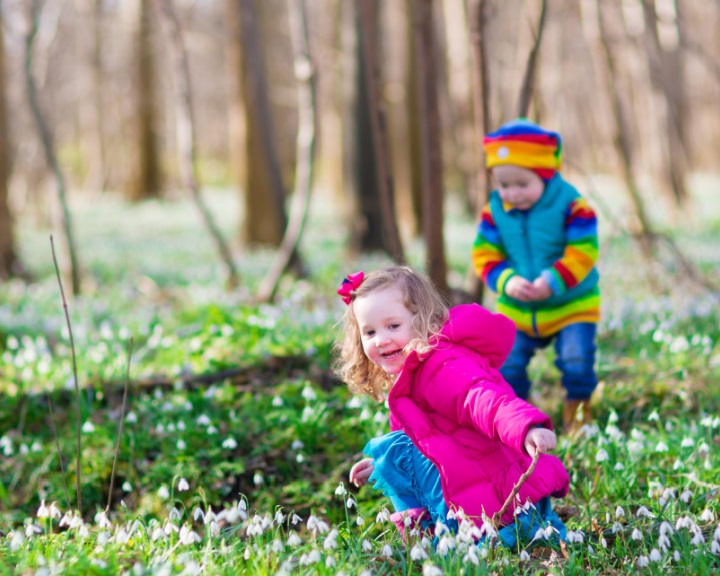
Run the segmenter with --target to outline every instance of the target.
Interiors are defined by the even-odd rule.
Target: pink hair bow
[[[362,283],[364,279],[364,274],[361,270],[353,274],[349,274],[342,282],[337,292],[341,297],[344,302],[348,305],[352,302],[352,298],[351,292],[359,287]]]

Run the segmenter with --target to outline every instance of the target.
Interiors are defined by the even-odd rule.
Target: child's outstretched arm
[[[531,457],[534,457],[536,452],[542,453],[546,453],[555,449],[557,445],[557,438],[554,432],[545,428],[531,428],[526,435],[524,442],[525,449]]]
[[[374,470],[373,459],[371,458],[364,458],[355,464],[351,469],[349,477],[351,483],[355,484],[358,487],[365,485]]]
[[[598,243],[597,218],[594,211],[583,198],[577,198],[567,209],[565,219],[565,234],[567,241],[563,256],[549,268],[543,271],[541,275],[554,294],[559,294],[577,285],[591,272],[598,258]]]
[[[472,250],[472,260],[476,272],[490,289],[498,293],[503,292],[509,280],[517,274],[508,264],[504,247],[491,213],[490,205],[485,205],[478,225],[476,238]]]

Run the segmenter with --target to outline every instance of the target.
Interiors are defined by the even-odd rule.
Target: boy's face
[[[533,171],[516,165],[500,165],[492,168],[492,174],[502,200],[520,210],[529,210],[540,198],[544,190],[545,184],[541,177]]]
[[[401,370],[407,355],[405,348],[412,339],[412,325],[413,315],[405,305],[402,291],[398,287],[393,286],[379,290],[373,291],[366,295],[356,298],[353,304],[356,318],[360,332],[363,349],[369,360],[389,374],[398,374]]]

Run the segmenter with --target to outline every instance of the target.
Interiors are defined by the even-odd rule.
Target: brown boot
[[[589,400],[568,400],[566,399],[563,406],[563,424],[565,433],[569,436],[575,436],[585,424],[589,424],[592,420],[592,416]]]

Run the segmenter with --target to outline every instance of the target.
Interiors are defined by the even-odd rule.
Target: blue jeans
[[[594,369],[596,345],[595,341],[597,325],[593,323],[575,323],[567,326],[549,337],[532,337],[518,330],[514,344],[508,357],[499,371],[520,398],[527,399],[530,391],[531,383],[527,374],[527,366],[537,349],[544,348],[555,339],[556,358],[555,364],[562,374],[561,382],[567,393],[567,400],[588,400],[597,385],[597,376]]]

